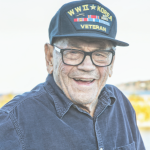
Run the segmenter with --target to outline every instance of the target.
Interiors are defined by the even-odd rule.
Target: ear
[[[46,64],[48,73],[51,74],[52,74],[53,70],[53,46],[47,43],[44,45],[45,56]]]
[[[115,57],[114,55],[113,60],[110,66],[109,67],[109,77],[111,77],[113,73],[114,61],[115,61]]]

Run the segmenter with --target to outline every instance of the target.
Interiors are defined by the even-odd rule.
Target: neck
[[[81,104],[76,104],[77,106],[86,111],[91,115],[92,118],[94,115],[95,110],[97,105],[98,99],[97,100],[90,104],[85,104],[87,105]]]

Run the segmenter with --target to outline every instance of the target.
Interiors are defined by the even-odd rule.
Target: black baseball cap
[[[49,34],[50,44],[54,43],[53,42],[53,39],[59,37],[88,37],[95,38],[104,39],[108,40],[112,42],[117,46],[129,46],[129,44],[125,42],[121,41],[115,39],[117,31],[117,22],[115,14],[109,9],[105,6],[103,5],[99,2],[95,0],[81,0],[79,1],[74,1],[65,4],[60,8],[52,19],[49,26]]]

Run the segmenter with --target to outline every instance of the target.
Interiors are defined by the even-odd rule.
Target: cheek
[[[63,77],[69,77],[69,74],[73,68],[72,66],[66,65],[62,62],[61,62],[59,66],[59,70],[58,68],[59,72],[59,74]]]
[[[99,73],[101,77],[104,76],[109,73],[109,68],[107,67],[99,67],[98,71],[99,69]]]
[[[109,71],[108,67],[101,67],[100,66],[99,71],[100,76],[99,83],[102,84],[102,82],[105,83],[107,79],[109,72]]]
[[[57,82],[61,87],[65,87],[63,86],[68,85],[69,81],[69,73],[72,71],[73,67],[73,66],[66,65],[61,61],[60,61],[56,68],[57,71],[55,72],[55,76],[57,76]]]
[[[64,65],[66,64],[61,63],[60,66],[60,74],[62,74],[64,76],[68,76],[68,75],[72,69],[72,66]]]

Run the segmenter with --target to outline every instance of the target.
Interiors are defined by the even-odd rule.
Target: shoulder
[[[31,90],[31,91],[23,93],[23,94],[15,96],[15,97],[1,108],[0,111],[6,113],[4,114],[8,114],[12,112],[20,110],[21,111],[28,111],[32,108],[37,107],[37,106],[42,104],[39,104],[46,101],[42,101],[40,100],[46,99],[50,99],[50,97],[44,88],[44,83],[42,83],[38,85]]]
[[[116,95],[117,94],[123,94],[122,91],[115,86],[110,84],[107,84],[104,86]]]
[[[128,101],[127,97],[124,95],[122,91],[115,86],[114,85],[106,84],[105,88],[106,86],[106,90],[107,88],[109,92],[110,91],[116,98],[116,99],[120,98],[121,100],[125,100],[126,101],[127,100]]]
[[[55,112],[56,112],[51,94],[46,91],[44,83],[39,85],[34,88],[34,89],[29,92],[23,93],[22,95],[18,95],[13,99],[5,105],[0,109],[0,130],[5,130],[2,136],[8,132],[11,129],[15,137],[17,137],[16,132],[16,131],[19,132],[19,138],[22,139],[23,137],[23,135],[26,131],[27,130],[32,127],[33,128],[35,127],[35,123],[38,118],[40,120],[46,116],[56,114]],[[1,137],[0,135],[0,139],[1,141]]]
[[[23,137],[24,133],[23,127],[24,122],[22,121],[25,121],[25,123],[31,122],[31,118],[30,120],[27,119],[31,116],[35,116],[33,115],[33,111],[35,114],[37,106],[37,110],[40,104],[39,99],[41,99],[42,95],[47,95],[44,93],[46,93],[43,87],[43,84],[38,84],[34,89],[29,92],[23,93],[22,95],[18,95],[13,98],[13,99],[3,106],[0,110],[0,130],[1,132],[0,136],[0,140],[2,144],[0,147],[2,147],[2,149],[11,149],[13,146],[13,149],[20,150],[24,147],[24,141]],[[8,143],[9,140],[9,145]]]
[[[106,84],[108,85],[104,86],[114,95],[115,99],[116,99],[114,104],[112,105],[111,110],[111,111],[114,121],[116,117],[117,119],[117,126],[119,130],[119,125],[121,129],[125,127],[126,129],[127,134],[130,135],[132,134],[132,136],[135,142],[137,149],[141,149],[142,147],[144,150],[143,142],[139,131],[137,126],[136,115],[135,111],[127,97],[123,94],[123,92],[119,90],[116,86]],[[121,133],[124,130],[120,130]],[[125,131],[124,134],[125,136]]]
[[[113,94],[116,99],[115,106],[120,107],[123,111],[133,113],[131,114],[135,114],[135,112],[129,100],[123,92],[115,86],[114,85],[106,84],[106,86],[105,87]]]
[[[129,100],[116,86],[110,85],[106,85],[106,88],[110,90],[108,91],[111,91],[113,94],[115,98],[115,102],[113,106],[112,107],[115,113],[123,118],[128,122],[128,121],[131,123],[129,123],[132,127],[133,123],[136,127],[136,116],[135,111],[132,105]]]

